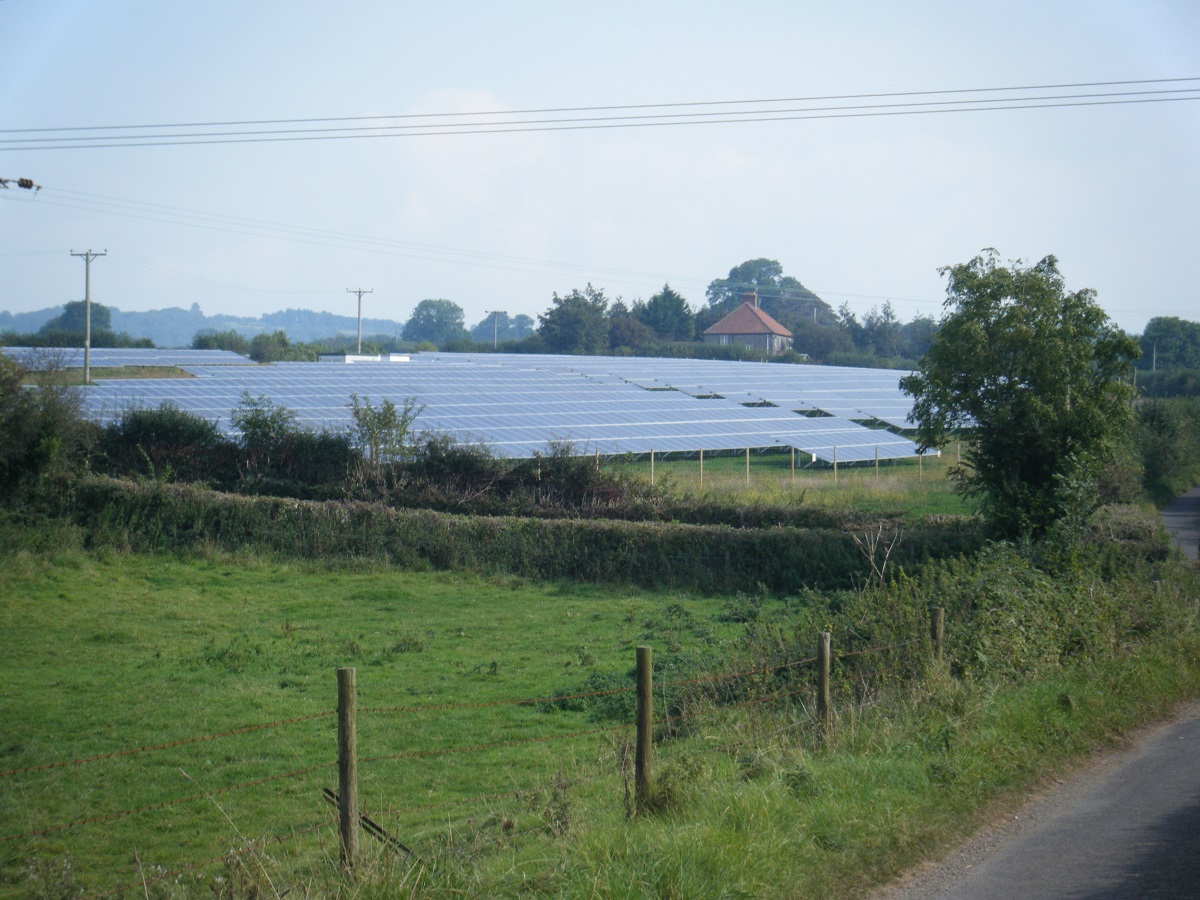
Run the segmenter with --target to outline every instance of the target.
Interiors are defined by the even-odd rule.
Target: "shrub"
[[[236,445],[221,434],[216,424],[164,402],[157,408],[131,407],[102,429],[97,446],[96,468],[118,476],[141,476],[166,480],[204,483],[211,486],[231,486],[237,478]]]
[[[93,434],[93,430],[81,416],[82,397],[78,389],[62,383],[60,368],[51,360],[44,360],[34,373],[7,357],[0,356],[0,493],[11,497],[30,487],[45,474],[57,471],[67,472],[76,467]],[[36,381],[32,387],[26,387],[23,382],[31,377]]]

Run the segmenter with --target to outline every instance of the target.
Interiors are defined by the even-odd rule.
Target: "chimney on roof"
[[[751,304],[754,308],[758,308],[758,296],[756,290],[752,290],[743,294],[743,302]]]

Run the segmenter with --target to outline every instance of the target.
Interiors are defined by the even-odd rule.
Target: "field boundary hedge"
[[[88,545],[116,545],[132,549],[185,551],[209,547],[230,551],[252,549],[311,559],[371,558],[407,568],[427,568],[722,592],[850,588],[871,578],[872,567],[851,531],[778,526],[752,529],[727,526],[630,521],[469,516],[356,502],[299,500],[226,494],[198,487],[87,476],[78,480],[60,497],[58,513],[83,529]],[[958,524],[905,529],[887,564],[912,571],[928,561],[973,553],[983,545],[980,532]]]

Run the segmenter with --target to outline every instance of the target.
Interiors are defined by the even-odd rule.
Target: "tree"
[[[521,340],[533,333],[535,323],[530,316],[522,314],[511,317],[503,310],[489,314],[477,324],[471,327],[470,332],[471,338],[477,343],[487,343]]]
[[[461,307],[449,300],[443,299],[427,299],[420,301],[404,327],[404,339],[413,342],[427,341],[439,347],[454,341],[469,340],[469,335],[464,326],[464,313]]]
[[[609,345],[614,350],[625,348],[632,350],[638,350],[652,342],[655,336],[651,329],[631,315],[609,317]]]
[[[263,395],[255,397],[243,390],[239,404],[231,413],[231,423],[240,435],[240,443],[244,452],[247,474],[253,478],[260,478],[275,471],[281,466],[288,441],[300,429],[297,412]]]
[[[205,329],[195,333],[191,345],[191,349],[202,350],[224,350],[246,355],[250,354],[251,342],[243,335],[234,329],[219,331],[212,329]],[[286,341],[286,334],[279,332],[279,334],[283,334]]]
[[[832,308],[795,278],[783,274],[781,263],[775,260],[759,258],[744,262],[729,271],[728,277],[712,281],[707,289],[708,306],[696,315],[695,330],[701,332],[740,305],[744,294],[751,291],[756,292],[762,309],[786,327],[790,329],[802,319],[825,325],[833,325],[835,318]]]
[[[50,470],[70,467],[87,442],[89,430],[82,416],[83,396],[79,389],[64,383],[61,363],[52,351],[46,351],[36,363],[26,360],[37,371],[31,371],[22,364],[0,355],[0,450],[0,498],[16,493]],[[35,384],[26,388],[24,382],[31,379]]]
[[[1067,294],[1053,255],[1028,268],[1018,260],[1006,268],[997,264],[998,252],[989,249],[969,262],[940,269],[948,277],[946,311],[937,334],[914,374],[901,380],[901,388],[915,399],[913,417],[918,423],[918,440],[923,447],[942,446],[957,429],[962,429],[964,462],[951,471],[961,491],[979,501],[983,512],[1001,535],[1039,537],[1059,521],[1080,519],[1094,508],[1097,479],[1116,445],[1131,429],[1133,388],[1126,381],[1139,354],[1137,342],[1117,329],[1095,302],[1095,292],[1086,289]]]
[[[640,308],[635,307],[635,317],[655,332],[660,339],[671,341],[689,341],[693,339],[695,331],[695,317],[686,300],[665,283],[663,289]]]
[[[87,302],[83,300],[67,302],[62,314],[46,322],[39,331],[43,333],[62,331],[84,333],[87,325]],[[92,302],[90,313],[92,333],[112,331],[111,310],[102,304]]]
[[[901,332],[901,327],[890,301],[884,303],[882,309],[872,308],[864,318],[863,327],[868,347],[875,355],[885,357],[894,357],[899,355]]]
[[[937,331],[937,322],[930,316],[915,316],[911,321],[901,326],[900,349],[900,355],[907,359],[918,359],[926,353]]]
[[[1154,317],[1149,320],[1141,340],[1143,357],[1140,367],[1144,369],[1166,370],[1179,369],[1200,369],[1200,324],[1175,317]]]
[[[255,335],[250,344],[250,357],[257,362],[266,363],[281,361],[288,355],[292,345],[285,331],[278,330],[270,333],[262,333]]]
[[[608,348],[609,321],[606,317],[608,302],[602,290],[594,289],[590,282],[582,292],[576,289],[566,296],[553,295],[553,307],[539,316],[538,332],[548,350],[554,353],[601,354]]]

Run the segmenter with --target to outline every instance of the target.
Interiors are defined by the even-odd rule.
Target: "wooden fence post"
[[[838,481],[838,470],[837,447],[834,445],[832,454],[833,476],[834,484],[837,485]]]
[[[750,449],[748,446],[745,451],[745,479],[747,487],[750,485]]]
[[[704,483],[704,458],[703,449],[699,449],[699,481],[701,488]]]
[[[338,806],[341,866],[345,872],[353,872],[358,850],[359,815],[357,781],[356,724],[356,671],[353,667],[337,668],[338,700],[338,769],[339,785]]]
[[[655,452],[652,448],[650,451],[650,482],[652,486],[655,484]]]
[[[931,607],[930,612],[930,634],[934,661],[939,664],[943,662],[944,623],[945,611],[943,607]]]
[[[817,710],[819,726],[824,736],[832,730],[833,716],[831,701],[830,678],[831,648],[831,632],[821,632],[819,636],[818,651],[818,673]]]
[[[642,811],[649,801],[651,782],[651,759],[653,724],[652,675],[652,652],[650,646],[637,646],[636,651],[637,707],[636,722],[635,779],[636,810]]]

